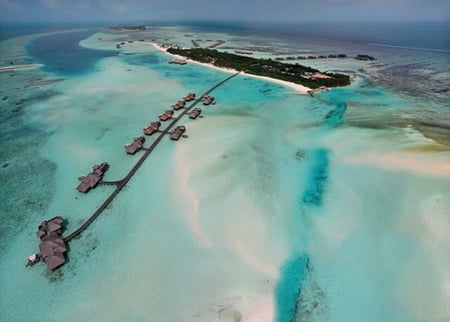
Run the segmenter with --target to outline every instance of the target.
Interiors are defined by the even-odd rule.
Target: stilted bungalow
[[[203,104],[206,105],[215,104],[215,98],[213,96],[205,95],[203,98]]]
[[[195,119],[200,115],[202,110],[200,109],[202,108],[196,108],[192,110],[189,114],[189,118],[194,119]]]
[[[170,138],[173,140],[177,140],[183,135],[186,130],[185,126],[181,125],[179,126],[177,126],[173,132],[171,134]]]
[[[160,122],[161,121],[166,121],[171,118],[172,118],[172,117],[174,113],[174,111],[172,110],[166,110],[163,114],[159,115]]]
[[[185,102],[187,102],[191,101],[195,99],[196,95],[195,93],[188,93],[188,95],[183,98]]]
[[[136,152],[141,150],[145,141],[145,137],[143,136],[139,136],[141,137],[137,137],[133,138],[133,143],[125,145],[125,147],[126,153],[131,154],[135,154]]]
[[[39,226],[36,235],[40,238],[41,242],[39,246],[40,251],[40,255],[35,254],[42,259],[46,263],[49,270],[53,270],[59,267],[65,263],[65,254],[67,251],[67,247],[64,240],[61,235],[63,228],[62,226],[63,222],[63,217],[57,216],[47,221],[43,221]],[[30,263],[30,259],[33,255],[29,259]]]
[[[172,107],[174,110],[178,110],[184,107],[185,105],[185,101],[183,100],[179,100],[176,104],[172,105]]]
[[[91,189],[96,187],[103,177],[104,173],[108,170],[109,166],[108,162],[104,162],[99,165],[94,165],[93,168],[94,171],[90,173],[86,176],[82,176],[78,178],[81,182],[77,187],[76,189],[81,192],[85,193],[89,191]]]
[[[155,122],[151,122],[149,126],[143,129],[145,134],[148,135],[152,135],[152,134],[157,132],[158,131],[160,126],[161,126],[161,122],[157,121]]]

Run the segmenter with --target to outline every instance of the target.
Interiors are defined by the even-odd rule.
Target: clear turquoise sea
[[[289,26],[274,30],[203,25],[153,26],[144,31],[120,31],[100,28],[49,30],[31,34],[26,28],[5,32],[0,43],[0,66],[38,62],[42,67],[0,72],[0,269],[0,315],[2,321],[209,321],[406,321],[448,321],[450,317],[450,102],[449,51],[437,36],[420,44],[421,37],[402,37],[402,27],[385,39],[372,28],[351,40],[342,25],[330,35],[326,26],[313,36]],[[308,97],[283,86],[246,75],[237,76],[213,91],[218,104],[202,107],[204,117],[193,120],[182,118],[188,137],[175,142],[165,137],[114,201],[80,237],[70,242],[66,265],[50,273],[42,262],[32,267],[25,267],[27,257],[38,250],[37,227],[41,221],[61,214],[66,220],[65,236],[83,223],[115,189],[104,184],[84,195],[75,190],[79,176],[89,173],[92,165],[107,161],[111,166],[104,179],[110,181],[121,179],[141,157],[126,155],[123,146],[142,133],[142,129],[188,92],[200,94],[230,74],[191,63],[183,66],[167,64],[172,58],[154,48],[151,43],[175,43],[190,47],[192,39],[198,39],[203,47],[224,39],[218,50],[250,49],[256,57],[285,57],[295,55],[346,53],[347,58],[294,61],[324,70],[345,72],[355,77],[351,85]],[[359,53],[377,57],[373,62],[360,62],[352,58]],[[146,147],[156,139],[147,136]],[[117,42],[126,42],[119,50]]]

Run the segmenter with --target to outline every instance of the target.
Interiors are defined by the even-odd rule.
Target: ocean
[[[192,23],[150,24],[145,31],[115,30],[93,26],[1,26],[0,67],[36,62],[42,67],[0,71],[0,190],[0,273],[0,313],[4,321],[250,321],[446,321],[450,319],[450,236],[450,99],[450,46],[446,23],[405,23],[381,26],[370,24],[277,25]],[[192,63],[182,66],[167,63],[173,58],[154,48],[150,43],[173,43],[191,47],[193,38],[206,47],[225,40],[217,49],[231,52],[239,48],[252,52],[254,57],[282,58],[312,55],[346,54],[346,58],[293,60],[322,70],[346,73],[353,77],[352,85],[306,96],[279,84],[241,74],[211,92],[218,104],[201,107],[203,118],[181,120],[188,136],[175,142],[165,137],[105,211],[80,236],[70,242],[66,265],[50,273],[42,262],[25,268],[27,257],[39,250],[35,233],[41,221],[59,215],[65,218],[65,237],[81,225],[114,190],[114,186],[101,185],[85,195],[75,190],[79,176],[89,173],[93,165],[106,161],[111,165],[103,180],[114,181],[124,177],[142,155],[129,156],[122,149],[161,113],[191,91],[199,95],[231,74]],[[353,58],[360,53],[375,57],[375,61],[358,61]],[[155,140],[155,135],[146,137],[146,147]]]

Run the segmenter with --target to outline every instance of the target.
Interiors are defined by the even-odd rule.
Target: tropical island
[[[321,72],[316,69],[298,64],[290,64],[284,63],[270,59],[260,59],[223,52],[216,50],[204,48],[197,48],[185,49],[178,47],[171,47],[166,50],[171,54],[182,56],[201,63],[211,64],[217,67],[232,69],[254,75],[268,77],[298,84],[314,89],[324,86],[329,87],[345,86],[350,84],[350,76],[338,73]]]

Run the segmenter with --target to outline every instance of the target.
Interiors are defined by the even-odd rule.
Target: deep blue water
[[[301,199],[303,204],[311,206],[316,206],[318,207],[322,205],[326,183],[328,179],[329,164],[329,160],[328,151],[324,149],[318,149],[311,152],[310,154],[312,165],[309,172],[309,177],[307,182],[305,191],[304,191]]]
[[[250,35],[261,34],[296,42],[301,42],[306,39],[317,39],[343,41],[348,41],[363,44],[373,44],[398,47],[417,48],[432,50],[439,50],[450,51],[450,22],[428,22],[423,21],[419,22],[328,22],[306,23],[227,23],[223,22],[219,24],[216,22],[191,22],[185,24],[201,30],[207,28],[226,31],[227,30],[239,34],[246,34]]]
[[[339,103],[334,110],[331,110],[325,117],[325,124],[329,126],[330,127],[338,127],[344,124],[345,122],[345,114],[347,106],[346,103]]]
[[[296,320],[297,303],[302,290],[302,285],[304,281],[309,261],[309,256],[302,254],[296,254],[286,261],[281,270],[281,276],[276,288],[275,294],[276,296],[276,322],[291,322]]]
[[[0,21],[0,41],[1,41],[25,35],[58,31],[78,29],[86,28],[103,27],[97,23],[66,23],[50,22],[46,23],[42,22],[23,22],[19,23],[5,22]]]
[[[95,30],[83,30],[85,31],[68,32],[40,37],[34,40],[27,46],[27,50],[30,56],[32,56],[35,62],[44,64],[43,70],[62,75],[74,75],[86,73],[92,71],[96,63],[103,58],[115,55],[115,51],[95,50],[84,48],[79,45],[80,41],[87,38],[95,32]]]

